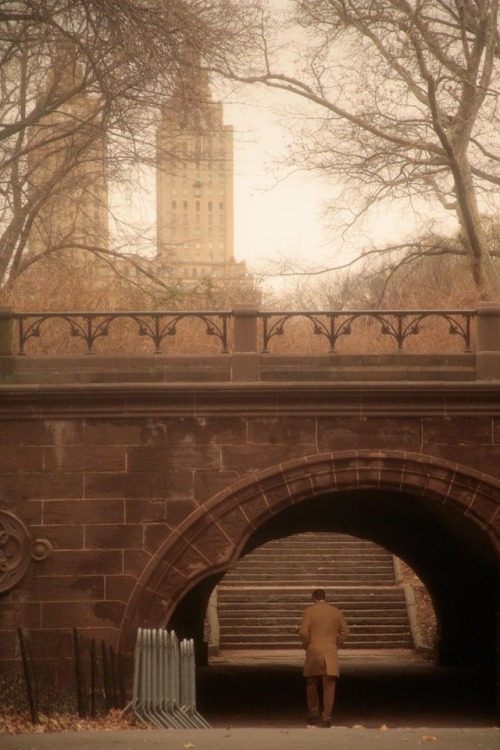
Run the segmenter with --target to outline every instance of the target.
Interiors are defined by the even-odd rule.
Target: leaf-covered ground
[[[123,729],[139,729],[144,728],[142,724],[136,722],[130,714],[124,715],[118,710],[113,710],[106,716],[94,719],[83,719],[71,713],[54,713],[49,716],[42,713],[39,716],[39,724],[33,724],[29,712],[18,712],[13,709],[4,709],[0,713],[0,734],[7,734],[12,735],[28,733],[34,734],[92,730],[111,731]]]
[[[410,584],[413,588],[415,597],[416,615],[417,623],[423,643],[427,648],[432,649],[435,643],[436,635],[436,619],[432,603],[429,595],[422,582],[410,567],[400,560],[399,565],[403,577],[404,583]]]

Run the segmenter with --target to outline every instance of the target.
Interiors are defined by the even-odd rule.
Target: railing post
[[[13,310],[9,307],[0,307],[0,356],[11,356],[13,353]]]
[[[478,304],[477,330],[476,371],[476,380],[500,380],[500,302],[485,302]]]
[[[231,378],[233,382],[251,382],[260,380],[260,357],[257,351],[257,322],[258,312],[255,308],[241,305],[237,307],[233,310],[234,322],[234,345],[232,359],[232,369]]]

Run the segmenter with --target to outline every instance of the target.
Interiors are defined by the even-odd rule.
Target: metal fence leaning
[[[209,725],[196,709],[196,690],[194,644],[192,639],[179,642],[175,632],[162,629],[144,629],[138,628],[134,659],[134,674],[132,699],[123,712],[132,711],[143,724],[152,725],[162,729],[209,728]]]

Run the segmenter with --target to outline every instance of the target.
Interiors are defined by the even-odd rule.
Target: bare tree
[[[440,208],[456,218],[474,282],[483,295],[499,294],[500,279],[492,259],[481,216],[500,185],[499,115],[498,100],[500,77],[500,37],[498,27],[498,0],[294,0],[290,25],[272,38],[268,20],[263,19],[259,46],[260,54],[251,70],[233,69],[230,74],[236,80],[259,84],[293,94],[308,104],[304,128],[297,137],[291,161],[305,168],[319,170],[344,185],[344,205],[353,223],[368,213],[373,206],[404,200],[410,209],[427,201],[427,211]],[[278,46],[279,34],[285,41],[286,52]]]
[[[116,186],[132,183],[132,170],[155,164],[155,128],[161,104],[175,92],[182,90],[185,104],[189,103],[192,59],[199,65],[215,67],[222,64],[246,47],[249,25],[246,4],[231,0],[43,0],[17,0],[0,6],[0,287],[19,277],[26,269],[47,256],[71,250],[113,265],[128,249],[128,260],[154,280],[154,273],[128,248],[110,243],[107,227],[109,205],[105,185],[111,182]],[[195,50],[195,55],[186,55],[186,49]]]

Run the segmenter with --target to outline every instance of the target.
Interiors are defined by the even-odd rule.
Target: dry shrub
[[[392,335],[384,334],[382,322],[367,315],[358,317],[351,323],[345,334],[339,336],[335,345],[335,352],[341,354],[390,354],[398,351],[397,341]],[[315,322],[305,317],[293,317],[283,324],[283,334],[274,336],[269,343],[269,352],[276,354],[291,354],[314,355],[327,354],[330,350],[330,344],[327,336],[316,332]],[[410,353],[459,353],[464,351],[465,345],[462,336],[450,334],[450,324],[446,319],[437,316],[425,318],[419,325],[415,334],[408,335],[403,344],[402,351]],[[325,316],[319,316],[327,331],[329,331],[329,319]],[[396,328],[398,320],[393,316],[387,316],[388,321]],[[459,324],[466,325],[460,316],[455,316]],[[344,322],[340,319],[336,324],[337,328]]]
[[[415,599],[415,612],[418,628],[425,647],[432,649],[435,647],[437,638],[437,620],[431,597],[422,581],[409,565],[399,559],[399,567],[403,578],[403,582],[411,586],[413,590]]]
[[[83,311],[90,312],[113,311],[229,311],[243,300],[260,307],[261,303],[259,289],[237,281],[222,288],[214,288],[208,278],[190,290],[180,283],[164,289],[136,285],[125,277],[111,276],[105,284],[96,282],[83,268],[79,270],[59,259],[48,259],[44,264],[39,263],[22,276],[3,296],[2,304],[9,304],[17,311]],[[422,265],[415,274],[395,275],[385,293],[383,306],[385,310],[427,310],[476,309],[478,296],[462,269],[449,261]],[[399,351],[394,337],[383,333],[381,322],[367,315],[356,318],[336,342],[335,351],[340,354],[389,354]],[[330,350],[329,338],[317,332],[313,321],[303,316],[291,318],[284,323],[282,335],[274,335],[269,344],[269,351],[274,354],[298,354],[308,356],[328,354]],[[96,338],[93,350],[96,354],[153,355],[156,347],[150,337],[141,334],[138,322],[130,318],[111,321],[107,335]],[[459,353],[465,351],[462,336],[450,334],[450,324],[444,318],[436,316],[423,319],[416,334],[407,335],[402,350],[409,353]],[[207,334],[207,325],[201,320],[187,318],[179,321],[175,334],[165,336],[161,345],[161,353],[169,355],[198,354],[217,354],[222,350],[219,338]],[[43,324],[39,338],[30,338],[25,351],[32,355],[83,355],[86,351],[85,340],[71,334],[71,328],[67,321],[53,320]],[[322,310],[320,290],[314,295],[314,285],[311,281],[308,297],[275,300],[270,309],[301,310],[314,299]],[[346,309],[363,309],[362,298],[366,311],[379,309],[370,299],[371,287],[360,291],[359,283],[351,303]],[[318,316],[328,332],[331,324],[326,317]],[[259,322],[259,348],[263,349],[262,326]],[[228,326],[229,349],[233,339],[231,322]],[[341,319],[335,322],[337,329],[346,319]],[[396,327],[396,317],[391,317],[390,322]]]
[[[403,324],[403,329],[416,317],[411,311],[476,310],[480,296],[471,281],[466,263],[456,257],[423,258],[421,262],[410,267],[403,266],[388,279],[388,272],[381,269],[380,273],[361,271],[359,276],[327,276],[300,282],[295,289],[279,300],[268,310],[326,310],[341,309],[347,311],[405,311],[410,312]],[[336,341],[335,351],[340,354],[390,354],[398,351],[398,343],[392,335],[384,334],[381,322],[367,315],[355,318]],[[402,350],[409,353],[461,353],[466,349],[462,336],[450,333],[450,322],[440,315],[422,318],[416,330],[405,338]],[[287,354],[298,353],[308,355],[329,353],[330,345],[327,337],[315,334],[313,322],[303,317],[293,317],[283,325],[283,334],[272,338],[268,349],[273,353]],[[457,314],[455,323],[465,329],[465,319]],[[396,330],[397,322],[396,316],[386,316],[389,322]],[[316,313],[328,331],[330,324],[327,318]],[[335,324],[337,331],[347,320],[341,317]],[[471,348],[474,348],[474,320],[471,326]],[[271,325],[279,318],[272,318]],[[331,306],[341,304],[340,308]]]
[[[109,320],[103,316],[92,321],[93,330],[98,334],[92,343],[91,353],[95,355],[118,355],[149,356],[156,353],[156,345],[153,338],[155,331],[154,321],[152,317],[140,314],[135,317],[120,317]],[[48,356],[80,356],[90,353],[84,335],[86,331],[86,319],[67,316],[69,318],[51,318],[41,323],[39,336],[34,336],[26,342],[25,348],[26,354]],[[204,320],[193,317],[181,318],[175,325],[170,327],[171,333],[167,332],[160,344],[160,353],[166,355],[197,354],[218,354],[221,350],[222,344],[218,336],[207,333],[207,325]],[[172,315],[160,320],[160,333],[167,330],[168,323],[172,320]],[[25,324],[25,331],[30,324],[29,319]],[[74,333],[76,325],[79,329],[78,334]],[[214,318],[214,324],[220,322]],[[102,335],[98,333],[102,328]]]
[[[51,259],[43,264],[38,263],[3,294],[2,304],[9,305],[17,312],[88,312],[163,311],[172,312],[229,310],[242,299],[240,282],[228,283],[223,290],[214,289],[208,280],[188,289],[180,284],[175,284],[167,289],[137,286],[124,277],[112,276],[105,284],[96,282],[91,276],[63,262]],[[141,321],[128,316],[114,319],[106,326],[104,317],[93,323],[93,331],[102,324],[102,333],[94,341],[92,351],[96,354],[153,355],[157,347],[151,337],[141,332]],[[77,356],[87,353],[87,345],[84,339],[87,324],[83,317],[75,321],[80,329],[77,335],[70,321],[62,317],[46,320],[40,327],[39,336],[30,337],[24,349],[30,355],[53,356],[60,355]],[[202,319],[187,316],[176,323],[164,337],[160,347],[162,354],[215,354],[221,352],[222,344],[218,336],[209,334],[210,328]],[[154,334],[154,322],[151,317],[143,316],[142,323]],[[222,330],[222,320],[210,315],[211,323]],[[164,330],[174,316],[169,316],[160,323],[160,331]],[[25,332],[32,322],[26,321]],[[250,296],[257,291],[250,289]]]
[[[288,319],[278,330],[283,332],[273,336],[268,345],[269,351],[274,354],[293,354],[314,355],[323,354],[329,351],[329,344],[327,339],[321,335],[315,335],[313,321],[301,316]],[[270,319],[268,326],[268,332],[273,324],[278,320],[276,319]]]

